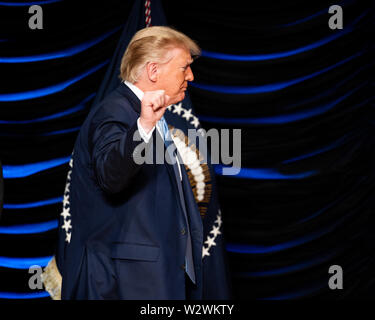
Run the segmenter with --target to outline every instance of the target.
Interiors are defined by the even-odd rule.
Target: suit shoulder
[[[126,96],[120,93],[119,90],[115,89],[100,102],[91,109],[82,126],[79,135],[76,140],[75,149],[79,149],[83,146],[90,144],[94,132],[104,124],[109,124],[111,123],[119,125],[125,128],[130,127],[136,120],[139,116],[132,106],[133,101],[132,101]]]
[[[92,117],[95,123],[100,119],[115,118],[120,121],[125,120],[130,117],[135,117],[136,113],[132,107],[131,102],[127,97],[120,94],[116,91],[114,91],[103,100],[99,104],[95,109]]]

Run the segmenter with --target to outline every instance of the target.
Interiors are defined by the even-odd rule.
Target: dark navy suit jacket
[[[181,164],[183,194],[185,203],[187,218],[184,214],[176,178],[176,167],[167,163],[161,164],[136,164],[133,158],[133,151],[143,140],[133,141],[133,136],[137,131],[137,120],[140,114],[141,102],[127,86],[123,83],[90,112],[81,129],[76,141],[73,154],[73,165],[69,190],[71,229],[71,242],[66,242],[61,218],[59,227],[60,231],[57,261],[62,277],[62,299],[202,299],[202,254],[203,228],[201,219],[184,166]],[[192,285],[186,295],[184,267],[188,225],[191,233],[196,285]],[[157,139],[161,139],[158,130],[154,130],[151,144]]]

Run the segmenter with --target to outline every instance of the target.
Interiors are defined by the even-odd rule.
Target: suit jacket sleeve
[[[94,116],[91,124],[89,138],[92,148],[92,162],[98,184],[106,193],[116,193],[126,188],[142,166],[138,164],[134,161],[134,157],[137,146],[144,143],[139,134],[137,124],[138,115],[131,109],[130,105],[124,105],[124,103],[114,102],[110,106],[109,104],[102,106]]]

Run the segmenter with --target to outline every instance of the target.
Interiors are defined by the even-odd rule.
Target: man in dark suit
[[[168,106],[183,100],[188,83],[194,79],[190,66],[194,56],[201,54],[199,47],[186,35],[167,27],[150,27],[137,32],[131,41],[122,59],[121,70],[122,84],[92,110],[85,121],[75,143],[61,217],[57,263],[62,276],[62,299],[200,299],[202,295],[202,256],[203,228],[200,216],[182,160],[175,150],[163,114]],[[151,150],[152,161],[142,162],[142,149]]]

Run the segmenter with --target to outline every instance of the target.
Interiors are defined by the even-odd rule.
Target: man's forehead
[[[173,56],[173,59],[185,62],[185,63],[189,63],[189,64],[193,62],[193,60],[189,51],[185,49],[177,47],[170,50]]]

